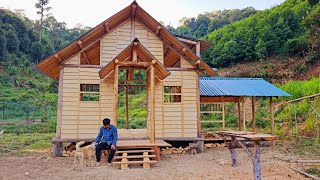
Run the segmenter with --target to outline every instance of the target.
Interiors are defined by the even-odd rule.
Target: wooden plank
[[[132,161],[122,162],[120,161],[116,162],[112,162],[112,164],[141,164],[148,163],[153,164],[159,162],[157,161],[150,160],[148,161]]]
[[[62,67],[60,70],[59,80],[58,93],[58,104],[57,121],[56,134],[55,138],[59,139],[60,137],[61,139],[61,132],[62,116],[63,101],[62,103],[63,87],[62,89],[63,82],[64,70]]]
[[[132,155],[125,157],[129,159],[134,158],[154,158],[157,156],[155,155]],[[115,156],[114,159],[118,160],[116,159],[121,159],[124,157],[122,156]]]

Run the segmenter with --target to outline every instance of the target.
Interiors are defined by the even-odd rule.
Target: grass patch
[[[31,153],[26,150],[47,149],[52,147],[51,139],[52,140],[56,134],[52,133],[32,133],[20,134],[20,135],[9,133],[11,134],[4,134],[0,135],[0,156],[21,156],[26,155]]]
[[[24,124],[12,125],[14,124],[8,125],[1,125],[0,127],[0,131],[4,130],[4,133],[17,134],[17,135],[21,134],[30,133],[54,133],[56,130],[56,120],[52,120],[42,123],[28,124]]]

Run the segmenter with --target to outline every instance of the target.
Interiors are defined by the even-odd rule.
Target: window
[[[164,86],[164,102],[167,103],[177,102],[181,102],[181,86]]]
[[[100,89],[99,84],[80,84],[80,101],[99,101],[99,95]]]

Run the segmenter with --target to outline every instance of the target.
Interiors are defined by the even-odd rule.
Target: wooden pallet
[[[156,155],[154,154],[148,154],[151,153],[155,153],[155,150],[151,149],[143,148],[145,149],[138,149],[135,147],[133,148],[126,148],[126,150],[117,150],[116,153],[116,157],[115,155],[113,164],[116,165],[120,165],[120,168],[121,170],[130,168],[129,167],[129,165],[136,164],[142,164],[144,169],[149,169],[151,168],[151,164],[154,164],[158,162],[158,161],[154,160],[156,159]]]

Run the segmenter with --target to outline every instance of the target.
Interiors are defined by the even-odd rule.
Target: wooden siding
[[[166,78],[163,82],[164,86],[181,86],[182,102],[168,103],[164,103],[164,110],[163,108],[164,116],[164,137],[197,137],[197,117],[198,113],[197,106],[197,80],[198,74],[194,71],[171,71],[171,75]],[[181,59],[181,67],[188,68],[192,65],[183,59]]]
[[[76,64],[76,65],[80,64],[80,53],[78,53],[78,54],[70,58],[70,60],[69,60],[64,64]]]
[[[99,69],[95,68],[82,68],[64,67],[63,84],[62,107],[62,117],[61,134],[61,138],[92,138],[96,137],[99,128],[101,124],[100,109],[100,101],[80,101],[80,84],[99,84],[101,88],[99,75],[98,74]]]
[[[128,20],[112,32],[104,37],[101,42],[101,65],[105,65],[112,61],[114,57],[127,47],[132,41],[131,36],[131,24],[132,26],[131,20]],[[154,35],[150,32],[142,25],[138,22],[135,21],[134,30],[134,38],[138,38],[142,45],[146,47],[156,59],[160,61],[163,65],[163,43]]]

